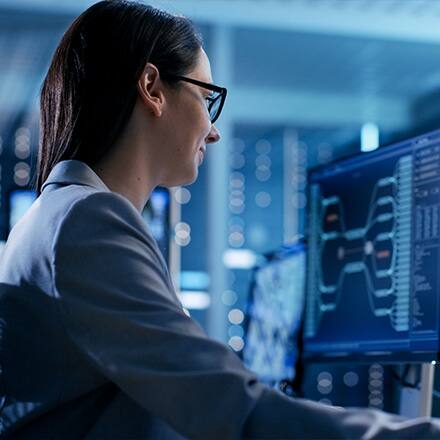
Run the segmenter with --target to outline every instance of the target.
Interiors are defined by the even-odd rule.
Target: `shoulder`
[[[52,270],[54,283],[57,295],[67,297],[71,292],[76,299],[81,291],[92,299],[97,292],[117,292],[117,297],[127,294],[131,296],[134,287],[146,282],[151,290],[154,286],[159,293],[168,297],[171,286],[167,270],[154,239],[148,231],[141,216],[134,206],[126,198],[111,192],[91,192],[75,200],[65,214],[57,229],[52,246]],[[144,285],[139,291],[146,291]]]
[[[143,219],[140,214],[127,198],[115,193],[102,191],[86,193],[72,202],[59,224],[52,243],[52,266],[55,274],[61,269],[74,266],[85,271],[102,269],[104,275],[109,276],[109,269],[115,274],[123,271],[127,274],[136,272],[145,273],[147,267],[156,272],[168,283],[166,265],[161,256],[156,242],[147,228]]]
[[[146,228],[144,221],[139,213],[127,198],[113,192],[100,191],[83,193],[73,201],[62,217],[58,225],[53,244],[55,248],[67,242],[74,244],[87,243],[91,244],[96,241],[112,239],[116,245],[118,238],[127,240],[131,237],[132,241],[155,247],[153,238]]]
[[[128,199],[116,193],[108,191],[94,191],[83,193],[73,201],[70,207],[64,215],[63,222],[69,221],[72,217],[80,215],[89,217],[114,216],[122,216],[125,218],[128,216],[130,220],[137,222],[142,220],[138,212]]]

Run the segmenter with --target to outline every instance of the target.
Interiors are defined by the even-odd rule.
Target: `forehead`
[[[197,64],[191,73],[194,78],[198,79],[203,82],[212,83],[212,76],[210,64],[209,59],[206,53],[203,49],[200,49],[198,56]]]

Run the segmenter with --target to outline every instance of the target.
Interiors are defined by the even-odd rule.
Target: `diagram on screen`
[[[310,193],[310,222],[308,298],[314,300],[315,306],[307,308],[306,335],[312,338],[317,332],[323,317],[337,313],[345,285],[359,286],[348,293],[352,295],[363,295],[371,316],[387,321],[390,328],[396,332],[408,331],[410,323],[410,251],[412,208],[412,156],[403,156],[396,162],[392,173],[377,179],[372,188],[359,186],[359,191],[369,191],[369,202],[366,216],[357,220],[357,224],[353,226],[353,213],[347,200],[343,201],[338,193],[324,195],[320,184],[313,184]],[[346,300],[348,294],[346,287],[344,292]]]

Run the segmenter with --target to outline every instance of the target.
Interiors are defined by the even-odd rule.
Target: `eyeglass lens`
[[[214,97],[209,106],[209,112],[211,121],[214,121],[218,115],[218,112],[220,107],[222,95],[220,94],[219,94]]]

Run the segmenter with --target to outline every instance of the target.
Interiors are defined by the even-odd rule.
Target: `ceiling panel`
[[[435,44],[406,42],[292,32],[255,29],[239,29],[235,31],[234,62],[234,82],[238,85],[284,88],[320,92],[338,92],[344,94],[356,94],[369,96],[376,93],[383,96],[412,98],[440,86],[440,77],[438,73],[438,61],[440,57],[440,45]]]

